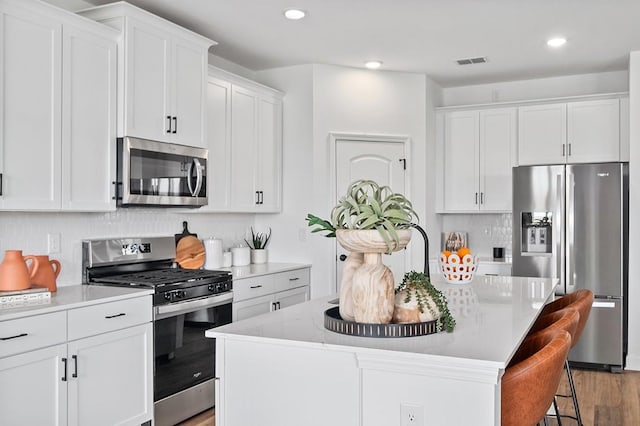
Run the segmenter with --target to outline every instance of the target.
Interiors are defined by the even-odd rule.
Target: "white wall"
[[[640,250],[635,242],[640,240],[640,225],[637,220],[640,215],[640,121],[636,119],[630,119],[630,128],[629,203],[629,239],[630,243],[629,252],[629,295],[628,299],[629,313],[629,334],[627,364],[627,369],[640,370],[640,263],[632,261],[640,256]],[[640,50],[630,53],[629,74],[630,117],[640,117]]]
[[[448,88],[443,89],[443,102],[438,106],[448,106],[467,105],[526,100],[607,93],[624,92],[628,91],[628,71],[614,71],[609,72],[524,80],[477,85]]]

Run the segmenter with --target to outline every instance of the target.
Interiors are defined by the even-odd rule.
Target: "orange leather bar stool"
[[[532,426],[543,420],[546,425],[546,413],[553,400],[560,381],[564,360],[565,362],[571,343],[571,338],[568,332],[561,330],[544,330],[525,339],[514,356],[512,365],[507,367],[501,381],[501,426]]]
[[[555,312],[568,308],[575,309],[579,314],[579,321],[575,331],[572,336],[571,349],[577,344],[588,319],[594,298],[593,291],[582,289],[566,295],[546,305],[543,309],[538,319],[533,327],[535,328],[538,321],[543,321],[546,316]],[[557,395],[563,397],[571,397],[573,402],[575,416],[563,415],[561,416],[571,418],[577,421],[578,426],[583,426],[582,422],[572,373],[567,358],[564,362],[570,389],[570,395]]]

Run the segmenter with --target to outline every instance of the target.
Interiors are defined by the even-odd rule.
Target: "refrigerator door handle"
[[[575,272],[576,274],[575,259],[573,256],[575,241],[575,225],[573,221],[575,210],[575,192],[574,188],[575,184],[575,180],[573,172],[567,167],[566,180],[566,198],[567,222],[565,226],[566,232],[566,265],[565,267],[567,271],[566,276],[566,292],[569,293],[574,292],[576,287],[575,280]]]
[[[595,301],[592,303],[592,307],[595,308],[615,308],[615,302],[607,302]]]
[[[562,230],[564,226],[564,210],[563,206],[564,184],[563,174],[556,174],[556,211],[554,212],[555,216],[553,227],[553,241],[555,242],[554,253],[554,259],[555,263],[554,267],[555,271],[554,277],[559,278],[559,287],[556,293],[565,294],[565,272],[563,259],[566,257],[564,252],[565,248]]]

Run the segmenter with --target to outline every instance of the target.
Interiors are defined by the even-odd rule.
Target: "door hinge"
[[[403,170],[406,170],[407,169],[406,164],[406,158],[402,158],[398,160],[403,163]]]

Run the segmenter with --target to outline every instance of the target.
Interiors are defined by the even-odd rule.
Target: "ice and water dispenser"
[[[552,253],[552,234],[553,221],[551,212],[523,212],[521,223],[522,243],[521,252],[534,254],[541,253]]]

